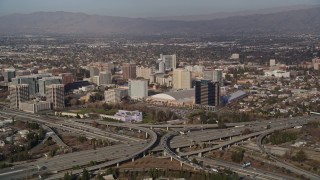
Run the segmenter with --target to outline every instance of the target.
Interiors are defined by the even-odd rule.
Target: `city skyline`
[[[307,5],[311,6],[320,4],[318,0],[289,0],[277,1],[273,0],[269,1],[245,0],[228,0],[223,2],[216,0],[201,0],[196,2],[191,0],[184,0],[182,4],[180,0],[171,1],[167,0],[161,1],[155,1],[137,0],[133,2],[128,0],[118,1],[113,1],[109,0],[105,1],[97,0],[92,1],[82,0],[71,0],[65,1],[59,0],[55,1],[41,0],[30,0],[26,1],[12,0],[0,0],[0,16],[16,13],[29,13],[43,11],[50,12],[55,11],[80,12],[90,14],[114,16],[131,17],[158,17],[175,16],[194,15],[198,15],[221,12],[232,12],[272,8],[302,5]]]

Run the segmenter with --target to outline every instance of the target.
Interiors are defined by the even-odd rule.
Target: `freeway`
[[[207,152],[221,148],[227,147],[233,144],[235,144],[242,141],[250,138],[257,137],[262,134],[268,132],[272,132],[276,130],[280,130],[287,129],[300,125],[306,124],[306,123],[314,120],[318,118],[316,117],[310,117],[306,118],[303,118],[295,119],[289,123],[283,124],[280,126],[279,126],[269,129],[262,131],[255,132],[247,135],[236,137],[229,141],[211,147],[205,148],[199,150],[183,153],[179,153],[180,156],[188,156],[196,154],[199,154]]]
[[[19,118],[22,120],[29,120],[37,122],[41,124],[44,124],[48,126],[67,131],[74,132],[79,134],[83,134],[90,138],[103,139],[105,139],[118,142],[122,142],[139,141],[139,140],[128,136],[120,135],[113,133],[109,133],[93,127],[87,126],[83,126],[83,124],[78,123],[71,121],[67,121],[64,119],[51,119],[47,117],[43,117],[38,115],[31,114],[19,111],[15,111],[8,109],[4,110],[0,110],[0,113],[11,116],[16,116],[14,117]]]
[[[157,141],[157,134],[151,130],[146,128],[128,125],[117,123],[111,123],[110,125],[114,126],[131,128],[140,131],[146,132],[146,136],[147,135],[151,137],[147,140],[139,141],[134,141],[133,142],[134,138],[128,136],[128,142],[124,144],[98,149],[94,151],[84,151],[67,154],[54,157],[48,160],[41,159],[34,162],[22,164],[14,167],[16,169],[7,168],[0,171],[0,179],[22,179],[28,174],[35,174],[40,173],[29,168],[37,165],[46,167],[46,172],[54,172],[66,170],[73,168],[71,167],[77,165],[81,166],[89,164],[90,161],[96,161],[102,163],[100,164],[86,168],[89,170],[95,170],[113,165],[130,160],[132,160],[148,151]],[[80,132],[88,134],[95,134],[92,132],[88,132],[89,129],[91,131],[96,130],[91,128],[87,128],[88,130],[84,130],[87,126],[79,123],[75,123],[79,128],[74,128],[68,127],[61,125],[62,121],[51,121],[45,117],[38,116],[20,112],[13,112],[9,110],[4,111],[0,109],[0,113],[8,115],[22,118],[37,122],[41,124],[45,124],[51,127],[61,128],[61,127],[65,130],[76,132]],[[63,172],[55,175],[52,177],[63,177],[64,173]],[[116,135],[113,137],[120,137]],[[106,136],[104,134],[100,136]],[[77,171],[73,171],[74,174]]]
[[[278,165],[276,166],[282,167],[296,174],[302,175],[312,180],[316,180],[320,179],[320,176],[316,174],[312,174],[312,173],[303,169],[297,167],[289,163],[281,161],[281,160],[266,150],[262,144],[262,142],[263,138],[270,134],[274,132],[275,131],[270,130],[270,131],[265,132],[258,137],[257,140],[257,144],[261,151],[264,153],[268,154],[268,156]]]
[[[190,131],[185,129],[181,130],[185,132],[185,135],[175,136],[171,139],[170,144],[170,148],[174,148],[174,149],[193,146],[193,145],[198,144],[202,145],[201,144],[205,142],[210,142],[208,143],[213,144],[215,143],[210,141],[220,141],[217,143],[221,144],[221,140],[225,140],[240,136],[245,129],[249,129],[254,132],[261,132],[267,129],[267,126],[270,126],[270,128],[279,127],[279,126],[288,125],[294,122],[302,122],[304,121],[299,118],[292,118],[290,119],[283,119],[275,121],[262,121],[259,123],[253,122],[253,124],[234,127],[235,128],[219,129],[203,129],[195,131],[193,130]],[[153,149],[153,151],[161,151],[164,149],[160,146],[158,146]],[[312,119],[316,118],[315,116],[309,117]],[[193,124],[190,128],[194,128]]]
[[[47,172],[53,172],[58,171],[56,172],[62,171],[68,169],[72,169],[73,165],[74,166],[80,165],[78,166],[88,165],[91,161],[95,161],[99,163],[102,163],[106,161],[110,161],[126,157],[131,156],[132,152],[136,152],[142,150],[147,144],[143,142],[142,143],[126,144],[121,144],[103,148],[99,148],[95,150],[90,150],[77,152],[66,154],[55,156],[52,158],[47,159],[43,158],[36,161],[23,164],[14,167],[14,169],[9,168],[0,170],[0,179],[9,179],[11,178],[16,179],[25,177],[25,173],[29,171],[29,167],[34,167],[36,166],[45,167]],[[22,171],[16,172],[16,168]]]
[[[270,180],[277,180],[281,179],[290,180],[296,180],[297,178],[290,177],[282,174],[279,174],[250,167],[244,168],[239,164],[229,162],[215,159],[214,160],[209,158],[193,156],[191,157],[197,159],[198,162],[203,162],[203,163],[205,166],[210,165],[208,166],[214,167],[218,166],[226,168],[231,170],[241,175],[248,176],[255,179]]]
[[[44,130],[46,131],[46,135],[44,140],[35,147],[30,150],[29,149],[29,153],[31,153],[31,155],[34,151],[35,152],[42,147],[44,143],[48,140],[49,137],[51,137],[53,141],[54,141],[61,147],[66,149],[70,152],[72,152],[72,148],[65,144],[57,134],[49,127],[45,125],[41,125]]]

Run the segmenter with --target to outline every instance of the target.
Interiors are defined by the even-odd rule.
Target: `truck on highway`
[[[242,168],[247,168],[245,167],[251,166],[251,162],[246,162],[242,164]]]
[[[210,169],[214,172],[220,172],[216,169],[214,168]]]

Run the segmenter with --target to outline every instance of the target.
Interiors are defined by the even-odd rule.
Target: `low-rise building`
[[[131,111],[119,110],[114,116],[121,119],[121,121],[128,122],[141,122],[143,120],[143,116],[142,112],[136,111]]]
[[[126,89],[116,88],[114,89],[110,89],[106,91],[105,92],[105,101],[108,103],[117,103],[121,102],[122,98],[123,98],[128,95],[128,90]]]
[[[290,72],[283,71],[277,70],[273,71],[267,71],[265,72],[265,76],[271,77],[282,78],[282,77],[285,78],[289,78],[290,76]]]
[[[51,108],[51,104],[50,102],[42,101],[29,101],[25,102],[20,102],[20,104],[19,109],[26,112],[33,113],[38,113],[40,111],[46,110],[50,110]]]

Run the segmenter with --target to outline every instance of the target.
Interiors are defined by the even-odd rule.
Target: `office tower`
[[[99,69],[97,67],[92,66],[89,68],[90,74],[91,79],[93,76],[99,76]]]
[[[143,99],[147,97],[148,95],[148,81],[146,80],[129,80],[129,88],[128,93],[131,99]]]
[[[94,76],[91,78],[91,82],[97,85],[100,85],[100,76]]]
[[[14,85],[23,84],[28,84],[29,86],[29,94],[31,95],[35,95],[38,91],[38,77],[36,76],[19,76],[21,77],[12,78],[12,83],[10,84]]]
[[[46,94],[46,86],[53,84],[62,84],[62,80],[63,81],[61,78],[63,77],[45,77],[43,78],[38,80],[39,92],[39,93],[41,96],[45,96]]]
[[[60,76],[62,80],[62,84],[66,85],[69,84],[70,84],[74,82],[74,77],[72,73],[63,73],[58,75]]]
[[[111,72],[107,71],[103,71],[105,72],[100,72],[99,77],[99,85],[105,85],[112,84],[112,76]]]
[[[123,75],[123,79],[135,79],[136,77],[136,64],[132,63],[123,63],[122,68]]]
[[[27,84],[20,84],[16,85],[10,85],[9,87],[9,91],[10,107],[13,108],[17,108],[18,110],[20,102],[24,102],[29,100],[29,85]]]
[[[64,85],[62,84],[52,84],[47,86],[46,87],[46,101],[52,103],[52,108],[55,109],[61,109],[65,107],[64,102]]]
[[[114,89],[110,89],[106,91],[105,92],[105,101],[108,103],[120,103],[123,98],[128,95],[128,91],[127,89],[123,89],[118,88]]]
[[[6,82],[10,82],[13,80],[11,79],[16,77],[16,72],[14,68],[7,68],[9,69],[5,69],[2,75],[3,75],[5,83]]]
[[[219,82],[220,86],[223,86],[224,82],[223,84],[223,70],[221,69],[215,69],[213,72],[213,81],[215,82]]]
[[[270,67],[277,65],[276,64],[276,60],[274,59],[270,59]]]
[[[150,79],[150,75],[152,74],[152,68],[142,67],[144,66],[140,66],[136,68],[136,75],[137,77],[141,77],[145,79]]]
[[[166,65],[165,67],[165,62],[161,60],[160,62],[159,60],[158,67],[158,72],[161,73],[165,73]]]
[[[187,89],[191,88],[191,72],[183,69],[175,69],[173,72],[173,88],[176,89]]]
[[[202,80],[200,81],[196,81],[195,88],[195,103],[199,105],[211,106],[215,106],[216,107],[220,105],[220,87],[218,82],[215,82],[206,80]]]
[[[204,80],[208,80],[212,81],[213,80],[213,76],[214,70],[204,70],[203,73],[203,78]]]
[[[166,55],[160,54],[160,59],[165,62],[165,67],[168,69],[176,69],[177,63],[176,58],[176,54],[170,55]]]
[[[103,63],[102,67],[104,68],[100,71],[105,71],[109,72],[114,73],[114,64],[111,62],[107,62],[109,63]]]

